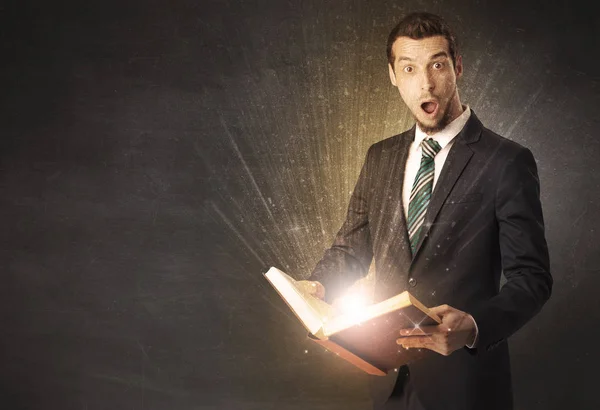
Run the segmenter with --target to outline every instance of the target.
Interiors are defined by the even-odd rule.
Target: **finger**
[[[309,281],[298,281],[297,283],[296,281],[296,286],[302,291],[310,294],[311,287]]]
[[[418,337],[404,338],[397,339],[397,344],[401,345],[406,348],[423,348],[434,349],[437,347],[435,341],[429,337],[425,336]]]
[[[449,346],[451,340],[449,336],[444,334],[438,333],[434,333],[430,335],[416,336],[412,336],[400,337],[396,339],[398,344],[414,345],[414,346],[423,344],[424,343],[429,345],[434,344],[441,346]]]
[[[325,289],[323,285],[319,282],[315,281],[309,281],[303,280],[305,281],[299,281],[295,284],[300,287],[302,291],[315,296],[322,299],[325,294]]]
[[[432,338],[424,337],[412,337],[408,338],[398,339],[397,343],[407,349],[422,348],[428,349],[445,356],[449,355],[451,351],[447,343],[437,341]]]
[[[325,295],[325,287],[319,282],[314,281],[312,285],[313,289],[315,289],[315,293],[314,293],[318,298],[323,299]]]
[[[445,304],[443,305],[441,305],[430,308],[430,312],[437,314],[435,315],[443,316],[443,315],[451,310],[451,308],[449,305]]]
[[[430,338],[427,336],[414,336],[416,337],[404,338],[398,338],[396,341],[397,343],[406,347],[424,347],[425,344],[430,343]]]

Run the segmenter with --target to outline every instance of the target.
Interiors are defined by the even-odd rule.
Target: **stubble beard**
[[[444,129],[451,121],[451,114],[450,105],[447,105],[443,115],[438,122],[431,126],[428,126],[424,124],[415,116],[416,121],[422,131],[427,134],[431,134],[436,133]]]
[[[457,85],[455,83],[453,95],[451,99],[447,102],[449,103],[445,106],[445,110],[442,116],[438,122],[431,126],[428,126],[419,121],[419,119],[413,114],[417,123],[422,131],[427,134],[431,134],[436,133],[444,129],[449,124],[453,121],[452,114],[452,106],[454,97],[457,95],[458,89]],[[418,108],[421,109],[421,107]]]

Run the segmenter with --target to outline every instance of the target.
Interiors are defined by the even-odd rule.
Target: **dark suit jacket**
[[[433,192],[416,252],[411,255],[402,201],[402,190],[405,164],[415,128],[377,143],[370,147],[350,202],[347,217],[332,246],[317,265],[309,280],[319,280],[326,287],[326,299],[330,302],[348,286],[366,274],[374,256],[376,272],[375,296],[378,302],[407,289],[427,306],[446,304],[469,313],[474,317],[479,329],[477,349],[460,349],[447,356],[433,353],[409,366],[411,383],[427,410],[512,409],[512,393],[507,338],[534,316],[550,296],[553,281],[549,271],[549,259],[539,195],[539,183],[535,159],[529,150],[486,129],[473,113],[452,146]],[[500,290],[499,285],[502,270],[507,280]]]

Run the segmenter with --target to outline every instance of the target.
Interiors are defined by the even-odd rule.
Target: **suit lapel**
[[[447,157],[435,187],[429,204],[426,212],[421,235],[412,259],[414,261],[430,231],[432,229],[437,216],[441,208],[472,156],[474,151],[468,145],[478,140],[481,133],[482,124],[472,111],[469,119],[461,131],[456,137],[455,141]]]
[[[414,140],[415,132],[415,125],[413,128],[409,130],[406,138],[401,139],[397,147],[396,158],[394,167],[397,171],[394,179],[393,177],[394,186],[399,187],[398,195],[400,199],[399,213],[398,220],[391,226],[398,226],[402,236],[401,257],[402,262],[407,261],[411,261],[412,257],[410,246],[410,241],[408,233],[406,217],[404,211],[403,195],[405,170],[406,163],[410,147]],[[399,266],[405,266],[403,263]]]
[[[402,197],[405,166],[411,144],[414,140],[414,127],[397,136],[395,143],[390,149],[380,151],[380,156],[377,160],[378,168],[373,180],[376,191],[375,197],[378,204],[373,207],[374,217],[380,216],[377,223],[373,225],[374,251],[377,256],[376,260],[376,300],[381,301],[393,296],[405,290],[405,284],[403,280],[408,272],[412,257],[406,224]],[[384,261],[382,266],[377,265],[378,261]]]

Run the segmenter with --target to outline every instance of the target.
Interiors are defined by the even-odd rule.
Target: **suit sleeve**
[[[489,351],[515,332],[538,313],[551,294],[553,280],[549,270],[549,257],[547,244],[545,239],[543,215],[539,195],[540,190],[536,163],[530,150],[523,148],[513,159],[504,165],[495,198],[495,210],[499,233],[499,240],[502,268],[507,281],[497,295],[471,312],[479,328],[477,348]]]
[[[318,281],[322,283],[326,290],[325,300],[330,303],[354,282],[367,274],[373,255],[368,216],[370,178],[372,177],[373,147],[371,147],[368,152],[355,187],[350,199],[345,221],[335,237],[332,246],[325,251],[324,255],[316,266],[308,280]]]

